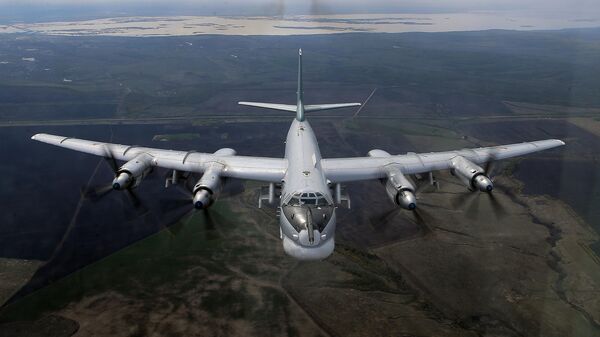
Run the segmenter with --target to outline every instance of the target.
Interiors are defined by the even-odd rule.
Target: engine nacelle
[[[387,179],[385,183],[386,192],[390,198],[396,205],[409,210],[414,210],[416,207],[416,197],[414,193],[414,187],[410,181],[404,176],[398,166],[393,165],[387,167],[386,170]],[[381,158],[391,157],[391,154],[385,151],[377,149],[375,149],[368,152],[368,156],[372,157]]]
[[[200,209],[204,209],[210,207],[214,202],[217,198],[221,190],[222,186],[222,180],[220,177],[221,168],[212,168],[207,170],[199,180],[194,187],[193,192],[193,203],[195,208]]]
[[[482,168],[461,156],[453,157],[451,164],[451,172],[456,176],[471,190],[479,190],[483,192],[491,192],[493,189],[493,184],[489,178],[485,174]]]
[[[209,207],[214,203],[221,191],[223,186],[223,178],[220,176],[224,166],[218,163],[213,163],[204,173],[193,188],[193,204],[196,209],[205,209]],[[216,151],[213,155],[223,157],[236,155],[236,151],[230,148],[223,148]]]
[[[113,181],[112,187],[116,190],[118,190],[137,187],[143,179],[145,177],[152,171],[152,167],[151,156],[145,153],[144,153],[137,156],[133,159],[129,161],[119,168]]]
[[[416,198],[414,192],[414,187],[410,181],[404,176],[398,167],[392,167],[387,169],[386,173],[388,178],[385,185],[386,191],[391,200],[397,205],[408,210],[414,210],[416,207]]]

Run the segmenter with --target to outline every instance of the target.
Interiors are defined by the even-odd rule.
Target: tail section
[[[297,92],[296,119],[299,121],[304,121],[305,119],[304,115],[303,94],[302,68],[302,49],[299,49],[298,54],[298,71],[297,88]]]
[[[296,105],[279,104],[273,103],[251,102],[238,102],[238,104],[243,105],[278,110],[293,112],[296,112],[296,119],[299,121],[305,121],[305,112],[334,109],[347,107],[360,106],[362,103],[344,103],[330,104],[308,105],[305,106],[303,102],[303,92],[302,69],[302,50],[299,48],[298,55],[298,69],[297,92],[297,101]]]

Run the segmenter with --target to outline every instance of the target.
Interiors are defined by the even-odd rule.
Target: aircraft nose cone
[[[112,188],[115,190],[120,190],[121,187],[119,183],[113,183]]]
[[[194,206],[196,209],[200,209],[204,208],[204,204],[200,201],[196,201],[194,204]]]
[[[408,205],[408,209],[410,210],[414,210],[416,208],[416,204],[415,203],[411,203]]]

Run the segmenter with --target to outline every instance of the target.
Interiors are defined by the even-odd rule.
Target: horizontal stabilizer
[[[280,104],[273,103],[251,102],[247,102],[241,101],[243,102],[238,102],[238,104],[243,105],[256,107],[263,108],[278,110],[293,112],[296,112],[298,106],[294,105]]]
[[[307,112],[317,111],[321,110],[325,110],[341,108],[359,106],[362,104],[360,103],[339,103],[335,104],[331,104],[309,105],[305,105],[304,107],[304,111]]]

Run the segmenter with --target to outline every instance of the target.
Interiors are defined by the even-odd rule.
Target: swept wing
[[[411,153],[386,157],[362,157],[322,159],[322,165],[325,175],[333,183],[357,181],[383,178],[386,176],[385,167],[391,165],[398,165],[404,174],[415,174],[451,168],[451,162],[454,157],[461,156],[476,164],[481,164],[493,160],[499,160],[528,154],[564,145],[563,141],[555,139],[549,139],[515,144],[440,152],[422,153]]]
[[[224,169],[221,174],[224,177],[271,182],[280,182],[284,175],[287,168],[287,160],[280,158],[252,157],[248,156],[220,156],[208,153],[201,153],[193,151],[180,151],[106,143],[47,134],[37,134],[31,137],[34,140],[82,152],[105,157],[113,157],[118,160],[128,161],[143,153],[150,155],[154,166],[188,172],[202,173],[214,163],[224,164]]]

